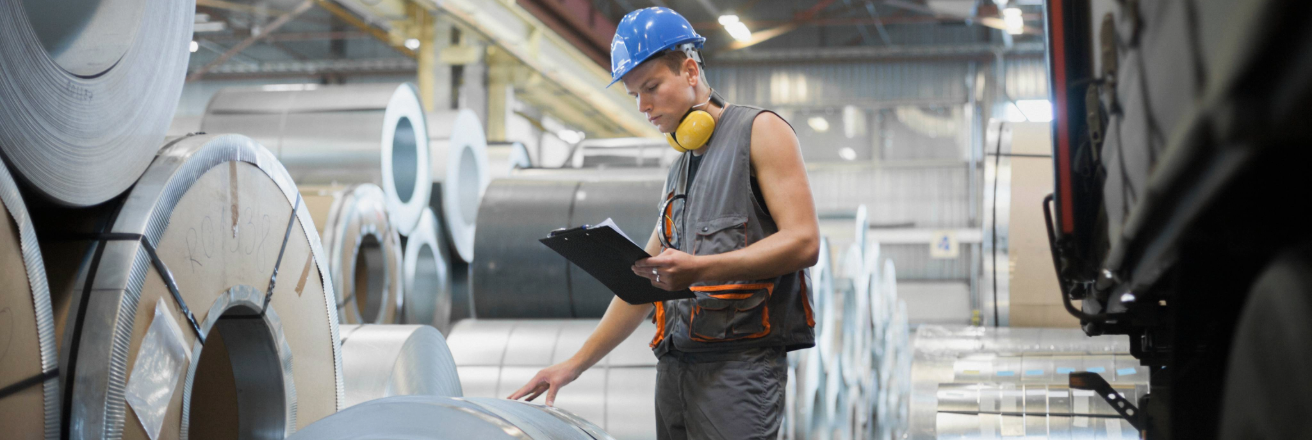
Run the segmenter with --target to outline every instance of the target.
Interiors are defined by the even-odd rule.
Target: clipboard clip
[[[548,238],[553,237],[560,235],[588,229],[590,225],[582,225],[582,226],[571,228],[560,228],[553,230],[549,233]]]

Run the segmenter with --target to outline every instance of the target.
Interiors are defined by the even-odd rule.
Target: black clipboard
[[[576,228],[553,231],[549,236],[539,241],[594,277],[625,302],[636,305],[678,299],[695,297],[691,290],[669,291],[652,286],[649,279],[634,274],[631,268],[636,261],[650,257],[648,253],[611,227],[591,227],[586,225]]]

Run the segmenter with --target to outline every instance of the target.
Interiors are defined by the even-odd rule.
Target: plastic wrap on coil
[[[611,440],[610,436],[594,425],[564,410],[531,403],[487,398],[460,398],[425,396],[398,396],[375,400],[354,406],[311,425],[297,432],[288,440],[389,440],[399,438],[422,440],[461,440],[468,439],[507,440]]]
[[[122,193],[138,179],[157,153],[178,104],[189,59],[195,7],[193,0],[147,0],[77,7],[62,2],[0,1],[0,107],[0,149],[15,173],[21,175],[38,192],[64,205],[89,206],[102,203]]]
[[[431,209],[426,209],[417,227],[406,240],[404,251],[403,283],[404,287],[403,314],[405,323],[431,325],[444,334],[449,331],[452,320],[452,284],[450,255],[440,229],[441,225]]]
[[[415,395],[458,397],[463,395],[452,355],[443,336],[432,327],[424,325],[343,325],[340,330],[346,406],[350,406],[375,399],[392,396]]]
[[[487,150],[487,143],[482,124],[472,110],[462,109],[457,111],[428,114],[428,132],[430,141],[431,179],[434,197],[430,205],[434,211],[442,216],[447,240],[453,251],[453,256],[465,262],[473,262],[475,250],[474,242],[481,197],[491,181]]]
[[[566,320],[478,320],[463,320],[454,326],[448,340],[458,367],[463,390],[468,397],[506,397],[527,383],[540,369],[566,360],[581,348],[599,321],[594,319]],[[617,439],[654,439],[656,433],[654,409],[656,368],[657,360],[647,345],[655,333],[655,325],[645,322],[628,338],[568,386],[560,390],[554,403],[558,407],[598,424]]]
[[[415,87],[411,84],[358,84],[339,86],[304,85],[224,88],[211,98],[201,125],[203,131],[244,133],[270,149],[298,184],[318,185],[372,183],[383,188],[389,220],[398,233],[405,236],[415,227],[423,210],[430,202],[430,168],[427,123]]]
[[[493,182],[484,196],[480,210],[476,244],[478,257],[473,264],[473,299],[476,317],[482,318],[600,318],[615,295],[597,280],[537,241],[554,229],[599,223],[610,218],[642,247],[655,227],[663,180],[618,181],[594,180],[577,177],[572,179],[504,179]]]
[[[336,411],[343,395],[336,309],[319,238],[290,178],[272,154],[243,135],[191,136],[167,143],[131,191],[103,220],[112,234],[96,241],[67,241],[50,244],[61,253],[50,257],[83,262],[73,271],[50,276],[51,286],[60,286],[56,328],[64,328],[60,368],[71,421],[62,435],[74,438],[148,438],[123,401],[129,364],[142,356],[137,348],[152,316],[137,310],[165,300],[172,309],[192,358],[179,389],[170,400],[160,438],[186,437],[189,430],[226,427],[233,436],[261,433],[286,433]],[[95,234],[95,230],[76,229],[81,216],[65,216],[70,225],[46,223],[51,234]]]
[[[0,399],[0,425],[4,425],[6,434],[19,438],[59,438],[58,354],[54,319],[46,273],[32,219],[13,179],[4,163],[0,162],[0,285],[6,286],[0,292],[0,328],[6,333],[0,339],[0,388],[12,393]]]

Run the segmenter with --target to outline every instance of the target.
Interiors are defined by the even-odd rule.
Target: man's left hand
[[[637,261],[632,268],[634,273],[650,280],[653,286],[669,291],[677,291],[686,289],[693,283],[699,281],[701,269],[698,257],[673,249],[665,249],[662,253],[656,256]]]

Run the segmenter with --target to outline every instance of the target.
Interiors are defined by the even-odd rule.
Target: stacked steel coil
[[[0,218],[0,376],[0,422],[6,438],[284,438],[347,405],[334,274],[347,302],[377,299],[377,312],[354,313],[354,321],[393,321],[403,290],[440,292],[445,246],[440,219],[427,212],[431,185],[427,126],[412,86],[331,87],[304,86],[220,91],[202,124],[210,132],[242,131],[265,141],[272,151],[243,135],[190,135],[164,140],[182,90],[195,9],[193,1],[147,0],[99,7],[0,0]],[[455,367],[439,333],[428,326],[354,328],[347,336],[353,399],[398,394],[460,395]],[[539,439],[572,430],[602,439],[599,429],[563,412],[467,402]],[[327,185],[372,183],[339,191],[300,194],[295,181]],[[401,234],[410,234],[413,253],[402,272]],[[427,320],[439,324],[444,314],[441,298],[433,298]],[[321,245],[318,224],[333,249],[343,250],[333,260]],[[385,280],[381,290],[358,295],[375,279]],[[450,139],[468,130],[467,123],[443,135]],[[359,276],[382,267],[383,277]]]
[[[376,185],[381,188],[383,212],[388,228],[376,225],[369,231],[343,232],[359,225],[346,221],[329,225],[330,217],[319,218],[328,252],[335,256],[331,270],[341,296],[343,323],[409,323],[434,325],[447,332],[452,316],[452,293],[467,290],[466,264],[472,260],[475,220],[481,196],[488,181],[486,143],[479,119],[469,110],[425,114],[414,86],[407,84],[371,84],[323,86],[309,84],[222,88],[210,101],[201,125],[205,131],[235,131],[247,134],[268,146],[287,167],[296,183],[314,185]],[[364,249],[374,249],[373,235],[386,248],[383,257],[358,252],[363,244],[351,236],[364,237]],[[388,296],[369,295],[370,304],[354,294],[372,289]],[[321,196],[341,195],[320,191]],[[346,302],[354,302],[360,307],[349,307]],[[405,308],[407,298],[414,307]],[[391,235],[400,241],[393,245]]]
[[[292,181],[270,152],[242,135],[190,136],[167,143],[128,194],[97,211],[55,212],[42,221],[46,264],[60,266],[49,272],[55,319],[64,341],[60,364],[64,423],[60,435],[76,438],[127,438],[188,437],[188,433],[241,436],[288,432],[337,411],[343,394],[334,294],[316,231]]]
[[[427,118],[429,142],[431,149],[431,181],[433,198],[430,205],[435,213],[441,214],[445,227],[443,232],[451,249],[452,256],[462,262],[472,262],[474,257],[474,240],[481,198],[491,180],[487,151],[488,147],[482,124],[474,113],[466,108],[458,111],[429,114]]]
[[[474,310],[477,318],[600,318],[615,295],[597,280],[537,241],[554,229],[599,223],[610,217],[639,247],[644,247],[655,225],[657,208],[663,181],[655,179],[621,181],[594,179],[581,174],[569,174],[552,179],[505,179],[494,181],[484,196],[479,215],[480,221],[475,244],[477,258],[472,264]]]
[[[420,223],[406,240],[403,264],[403,276],[404,296],[403,321],[412,324],[432,325],[444,334],[449,331],[452,320],[452,282],[451,257],[442,234],[440,219],[428,208],[420,219]]]
[[[32,219],[16,184],[4,163],[0,161],[0,280],[4,288],[0,290],[0,337],[0,391],[0,422],[5,428],[6,434],[19,438],[57,438],[59,433],[58,360],[55,324],[47,278]]]
[[[344,324],[396,324],[403,305],[403,253],[399,235],[390,223],[383,190],[372,184],[361,184],[348,187],[308,187],[300,190],[306,209],[320,227],[319,231],[329,263],[328,267],[337,296],[337,307],[339,316]]]
[[[866,241],[865,232],[868,228],[864,206],[857,213],[855,241],[844,254],[841,264],[834,264],[827,239],[822,239],[820,261],[811,270],[817,345],[814,349],[789,353],[790,377],[785,428],[781,436],[794,439],[831,438],[894,438],[906,431],[907,405],[906,396],[910,383],[909,327],[904,303],[897,299],[895,270],[892,261],[880,257],[878,243]]]
[[[375,399],[393,396],[415,395],[457,397],[463,395],[452,355],[442,335],[431,326],[421,325],[343,325],[340,331],[345,394],[344,406],[351,406]]]
[[[1078,329],[1048,329],[922,326],[917,330],[910,411],[910,435],[915,438],[953,438],[984,439],[1010,436],[1055,437],[1078,439],[1138,438],[1138,434],[1102,398],[1091,391],[1069,388],[1069,373],[1090,372],[1102,375],[1120,395],[1133,402],[1148,391],[1149,370],[1128,354],[1128,342],[1123,338],[1086,336]]]
[[[581,348],[599,322],[595,319],[565,320],[493,320],[478,319],[461,321],[454,326],[448,339],[465,395],[471,397],[506,397],[524,385],[542,368],[564,361]],[[598,425],[619,439],[652,439],[656,437],[654,405],[655,394],[656,360],[647,344],[655,334],[654,324],[645,323],[609,354],[559,393],[554,404]]]
[[[273,151],[298,184],[347,184],[372,183],[383,188],[389,221],[400,235],[407,235],[414,229],[430,199],[430,167],[427,123],[416,89],[411,84],[361,84],[345,86],[302,85],[298,86],[236,87],[222,89],[211,98],[201,123],[202,130],[208,132],[233,132],[246,134]]]
[[[491,398],[472,398],[421,396],[399,396],[375,400],[354,406],[309,426],[288,438],[292,440],[365,440],[376,439],[459,440],[470,439],[509,440],[608,440],[613,439],[595,425],[563,409],[523,402]]]
[[[119,195],[137,180],[154,158],[178,104],[189,59],[195,8],[194,1],[150,0],[111,5],[97,4],[75,7],[63,2],[0,1],[0,97],[0,148],[12,172],[23,177],[36,194],[67,206],[94,206]]]

